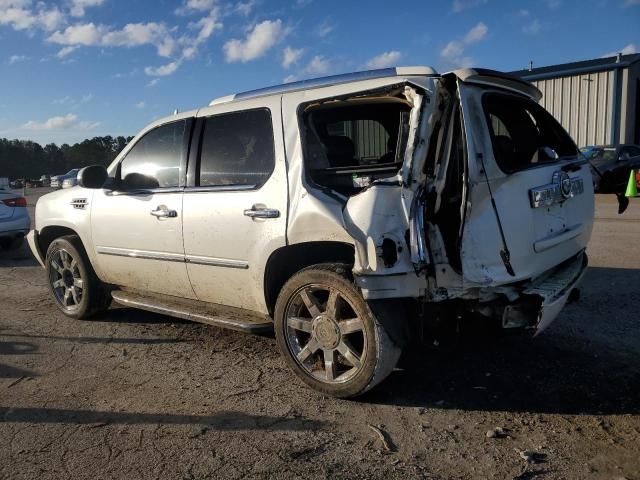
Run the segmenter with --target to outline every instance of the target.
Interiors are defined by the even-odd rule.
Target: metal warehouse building
[[[640,144],[640,54],[621,55],[617,56],[517,71],[511,73],[535,84],[543,94],[540,103],[559,120],[571,135],[579,146],[599,144],[624,143]]]

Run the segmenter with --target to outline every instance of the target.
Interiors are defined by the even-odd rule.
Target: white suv
[[[51,292],[61,311],[74,318],[85,318],[105,310],[112,298],[121,304],[230,328],[254,332],[274,328],[279,348],[296,374],[317,391],[341,397],[359,395],[379,383],[394,369],[402,349],[421,324],[443,318],[450,322],[468,312],[498,321],[505,328],[527,328],[538,333],[556,317],[586,269],[585,249],[592,230],[594,203],[590,170],[566,131],[537,102],[542,94],[530,84],[497,72],[467,69],[441,75],[426,67],[402,67],[356,73],[294,83],[223,97],[203,108],[162,119],[143,129],[106,170],[102,167],[87,167],[78,173],[79,186],[45,195],[36,206],[36,228],[28,237],[32,250],[46,269]]]

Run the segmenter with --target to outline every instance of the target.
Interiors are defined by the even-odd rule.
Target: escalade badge
[[[560,203],[579,194],[582,194],[584,190],[583,180],[580,178],[571,178],[565,171],[557,171],[553,174],[551,183],[530,189],[529,192],[531,207],[536,208],[550,206],[557,203]]]

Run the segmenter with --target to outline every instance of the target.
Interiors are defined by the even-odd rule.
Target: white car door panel
[[[185,253],[188,273],[193,289],[199,300],[227,305],[266,313],[264,294],[264,271],[267,260],[272,252],[285,244],[287,205],[287,179],[282,137],[279,99],[263,100],[229,105],[222,105],[202,110],[197,114],[202,120],[198,174],[194,176],[194,185],[185,187],[183,224]]]
[[[187,139],[191,121],[181,120],[157,127],[149,132],[138,141],[123,159],[119,170],[121,179],[116,190],[98,190],[92,200],[92,239],[99,268],[106,282],[150,292],[189,298],[196,298],[189,284],[185,262],[182,234],[183,208],[183,180]]]

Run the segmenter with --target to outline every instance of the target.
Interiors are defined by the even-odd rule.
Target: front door
[[[153,128],[139,139],[122,160],[116,190],[98,190],[93,196],[91,221],[93,244],[96,250],[97,266],[106,282],[150,292],[190,298],[195,297],[188,280],[184,257],[182,233],[183,207],[182,179],[185,163],[186,141],[191,120],[183,119]]]
[[[183,222],[187,268],[192,286],[199,300],[227,305],[266,313],[264,294],[264,273],[266,262],[273,251],[285,245],[287,206],[287,180],[282,137],[279,99],[269,100],[262,99],[257,103],[230,104],[211,107],[200,111],[193,143],[200,145],[196,163],[191,156],[189,177],[193,185],[185,187]]]

